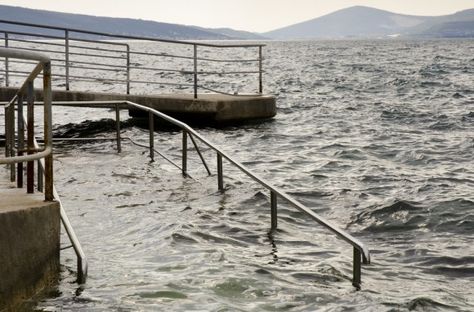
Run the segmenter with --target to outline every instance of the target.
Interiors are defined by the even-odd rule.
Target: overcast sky
[[[340,9],[356,5],[362,5],[374,7],[400,13],[418,15],[440,15],[449,14],[468,8],[474,8],[474,0],[333,0],[177,0],[16,0],[4,1],[0,0],[0,4],[65,12],[117,17],[137,18],[165,22],[208,27],[228,27],[256,32],[264,32],[321,16]]]

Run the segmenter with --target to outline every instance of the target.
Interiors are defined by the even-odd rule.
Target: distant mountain
[[[212,31],[210,32],[216,33],[232,38],[234,38],[242,40],[266,40],[270,38],[254,33],[245,31],[230,29],[232,28],[205,28],[197,27],[200,29],[207,31]]]
[[[291,39],[358,38],[372,38],[394,36],[454,37],[465,36],[472,36],[472,26],[469,22],[474,22],[474,10],[467,10],[459,12],[455,14],[443,16],[423,16],[405,15],[368,7],[360,6],[355,6],[349,8],[340,10],[324,16],[262,34],[267,37],[274,39],[280,39],[284,40]]]
[[[170,39],[193,40],[226,40],[231,39],[236,40],[246,39],[252,37],[250,33],[237,31],[230,29],[208,29],[199,27],[157,22],[137,19],[104,17],[78,14],[65,13],[42,10],[37,10],[19,7],[0,5],[0,19],[14,21],[70,28],[115,34]],[[33,31],[33,28],[28,28],[0,23],[0,30]],[[55,30],[41,31],[42,34],[59,34]],[[252,39],[261,38],[258,34]]]

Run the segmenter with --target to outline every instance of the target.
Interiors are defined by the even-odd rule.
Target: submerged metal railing
[[[131,94],[133,85],[140,85],[139,91],[143,93],[143,85],[154,86],[158,88],[173,87],[178,90],[191,89],[195,99],[200,91],[208,91],[227,94],[237,94],[242,86],[235,86],[235,81],[250,75],[255,75],[256,86],[253,93],[260,95],[263,91],[263,44],[218,44],[160,39],[147,37],[121,35],[76,29],[12,21],[0,20],[0,33],[4,33],[4,46],[46,53],[52,57],[53,66],[62,69],[61,73],[55,74],[55,78],[60,78],[59,83],[71,91],[71,82],[99,82],[125,86],[124,92]],[[16,65],[27,65],[27,62],[10,61],[6,58],[2,71],[4,75],[6,87],[10,85],[13,77],[23,77],[27,73]],[[214,85],[223,85],[222,76],[233,75],[237,77],[229,86],[234,90],[228,91],[214,87]],[[134,44],[129,43],[139,41],[160,45],[151,47],[151,51],[143,51],[143,47],[134,48]],[[215,57],[209,49],[225,50],[231,53],[231,58]],[[170,44],[174,47],[182,47],[179,54],[169,53],[162,47],[166,44]],[[249,56],[235,57],[236,52],[241,49],[252,50]],[[172,80],[158,80],[150,79],[156,75],[171,76]],[[217,77],[218,82],[204,82],[210,76]],[[13,25],[26,30],[23,31],[13,30]],[[157,67],[155,63],[167,64]]]
[[[182,144],[181,171],[184,176],[188,176],[187,164],[188,154],[188,138],[190,138],[193,145],[208,174],[212,174],[196,142],[196,139],[205,144],[216,153],[217,173],[217,186],[220,191],[224,192],[223,158],[225,159],[252,179],[268,190],[270,194],[271,222],[271,233],[277,229],[278,222],[277,214],[278,198],[282,199],[286,201],[298,210],[330,231],[353,247],[353,273],[352,284],[359,289],[361,284],[361,263],[370,264],[370,251],[362,242],[346,232],[340,229],[329,221],[320,216],[304,205],[283,191],[257,175],[209,141],[188,125],[154,109],[135,103],[128,101],[83,101],[79,102],[55,102],[54,105],[70,104],[97,105],[103,107],[107,105],[115,108],[116,135],[117,151],[120,153],[122,149],[121,143],[120,116],[120,109],[126,107],[133,108],[148,112],[149,130],[149,146],[150,158],[154,160],[155,151],[154,146],[154,119],[157,117],[166,121],[180,128],[182,132]],[[165,157],[166,161],[171,161]],[[174,166],[179,166],[172,162]]]
[[[34,193],[35,175],[35,166],[33,162],[37,161],[37,190],[44,193],[45,201],[58,201],[60,206],[60,215],[62,223],[76,252],[78,264],[78,282],[83,284],[87,275],[87,261],[84,253],[71,225],[54,186],[53,181],[52,129],[51,64],[50,59],[43,54],[6,48],[0,48],[0,57],[32,61],[37,64],[11,101],[5,105],[5,158],[0,158],[0,164],[6,164],[10,166],[10,182],[16,182],[18,189],[23,187],[24,165],[26,161],[27,193]],[[34,81],[42,71],[43,75],[43,139],[44,143],[41,147],[36,140],[35,133],[34,110],[35,106]],[[27,101],[27,112],[24,111],[23,100]],[[15,104],[16,106],[17,118],[15,118]],[[25,133],[27,139],[25,144]]]

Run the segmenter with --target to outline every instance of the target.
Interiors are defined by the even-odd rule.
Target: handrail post
[[[222,155],[218,153],[217,154],[217,164],[218,182],[218,190],[220,191],[224,191],[223,174],[223,166]]]
[[[5,59],[5,86],[8,87],[9,87],[9,59],[7,56]],[[4,40],[5,48],[8,48],[9,46],[9,36],[7,32],[5,32],[4,35]]]
[[[120,126],[120,111],[119,104],[117,104],[115,105],[116,121],[116,132],[117,148],[117,152],[120,153],[121,153],[121,145]]]
[[[276,231],[277,227],[277,194],[273,191],[271,191],[271,232],[272,232]]]
[[[194,99],[197,99],[198,95],[198,83],[197,60],[197,44],[195,44],[193,45],[194,51],[194,58],[193,56],[194,62],[194,71],[193,69],[194,75]]]
[[[355,288],[360,289],[361,283],[361,254],[360,250],[355,247],[353,247],[353,279],[352,283]]]
[[[52,104],[51,77],[51,62],[44,62],[43,65],[43,91],[44,95],[43,98],[44,104],[43,108],[44,112],[44,144],[46,148],[51,147],[51,153],[45,157],[45,165],[44,169],[45,181],[45,193],[44,191],[46,201],[54,201],[53,161],[52,140]]]
[[[187,174],[187,134],[186,130],[183,129],[182,136],[182,172],[183,176],[186,176]]]
[[[126,87],[127,94],[130,94],[130,47],[127,43],[126,48],[127,46],[127,70],[126,68],[127,72],[126,74],[127,78]]]
[[[44,186],[43,173],[44,175],[41,164],[41,160],[37,160],[37,189],[39,192],[43,192]]]
[[[34,153],[34,108],[34,88],[33,81],[29,81],[27,85],[27,154],[30,155]],[[34,193],[34,161],[27,161],[27,193]],[[23,117],[18,116],[19,119]]]
[[[19,94],[17,102],[17,116],[18,114],[17,124],[18,130],[17,128],[18,138],[18,156],[23,156],[24,145],[24,136],[25,132],[24,130],[23,107],[23,98],[22,94]],[[17,165],[17,187],[22,189],[23,185],[23,162],[19,162]]]
[[[65,68],[66,90],[68,91],[70,90],[69,77],[69,35],[69,30],[65,30]]]
[[[13,101],[9,107],[8,118],[9,120],[8,124],[10,145],[9,143],[9,156],[14,158],[15,154],[15,125],[14,127],[15,121],[15,110],[14,103]],[[10,180],[11,182],[15,182],[16,178],[15,169],[15,164],[11,164],[10,167]]]
[[[259,93],[262,94],[263,92],[263,55],[262,46],[259,46]]]
[[[154,162],[154,117],[152,112],[149,112],[149,143],[150,157],[152,162]]]

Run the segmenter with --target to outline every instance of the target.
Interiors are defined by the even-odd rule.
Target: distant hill
[[[274,39],[280,39],[284,40],[293,39],[368,38],[375,38],[391,36],[412,36],[435,37],[449,37],[472,36],[472,27],[470,22],[474,22],[474,10],[467,10],[459,12],[455,14],[443,16],[419,16],[399,14],[383,10],[362,6],[356,6],[340,10],[324,16],[261,34],[264,36]]]
[[[236,31],[228,28],[218,29],[209,29],[198,27],[136,19],[103,17],[87,15],[66,13],[42,10],[37,10],[19,7],[0,5],[0,19],[69,28],[124,35],[161,38],[166,39],[197,40],[227,40],[258,39],[263,37],[246,32]],[[34,29],[0,23],[0,30],[32,31]],[[43,34],[58,34],[58,32],[53,30],[42,31]]]

